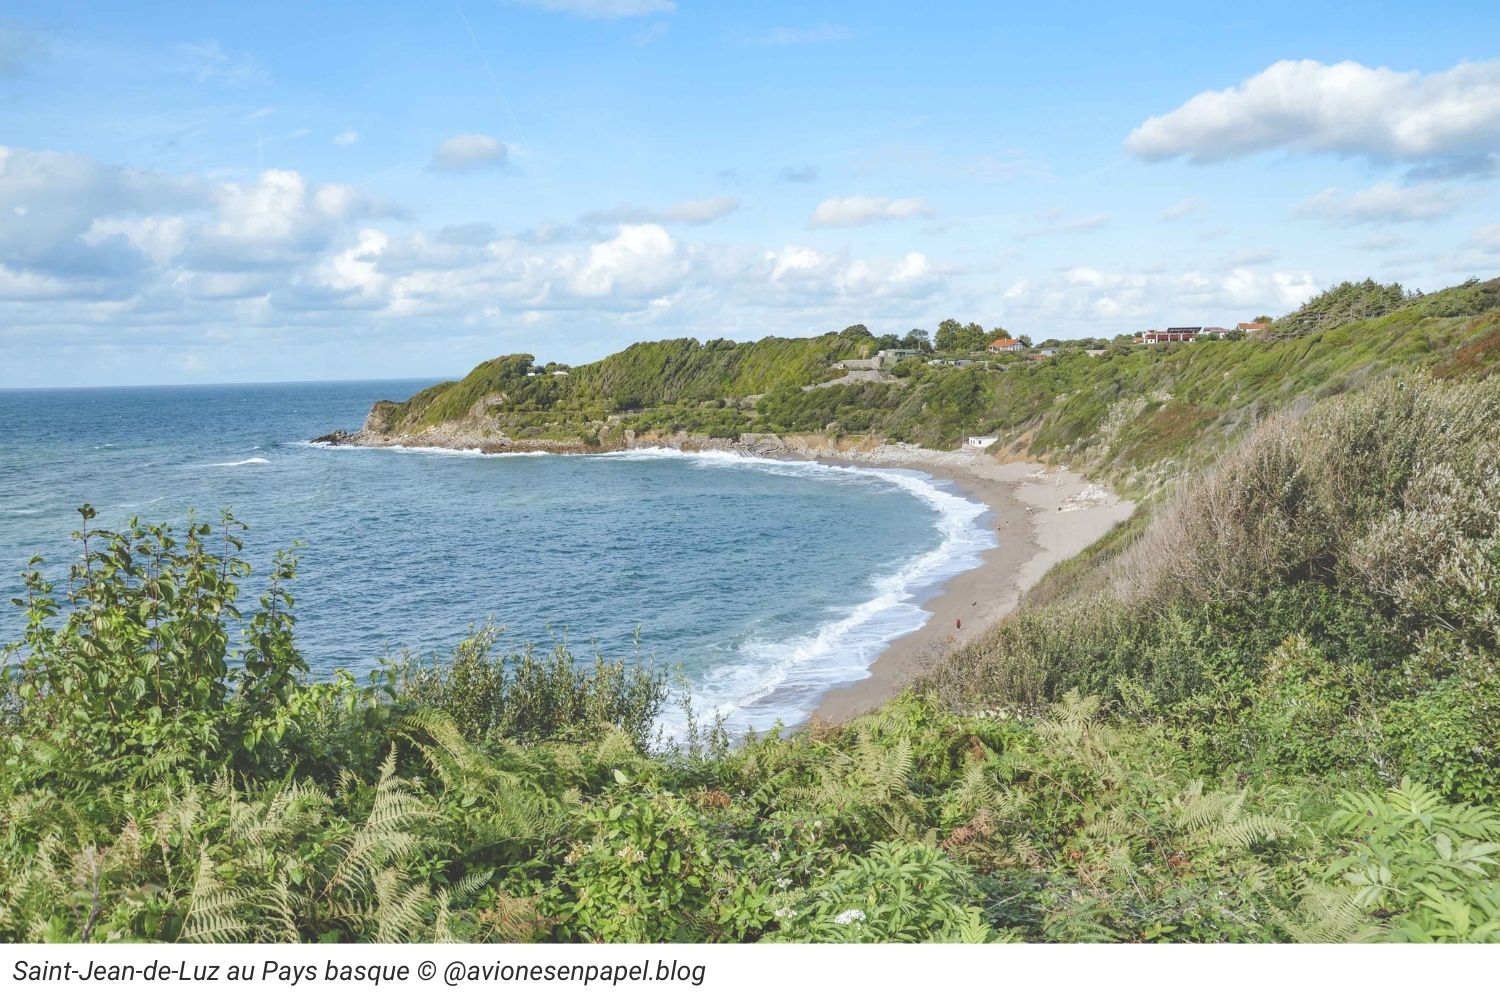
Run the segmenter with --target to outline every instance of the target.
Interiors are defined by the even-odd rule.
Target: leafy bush
[[[641,750],[653,742],[655,722],[669,692],[665,673],[638,662],[607,661],[597,654],[590,668],[581,667],[566,647],[559,645],[543,656],[530,646],[500,656],[493,652],[501,631],[488,626],[473,633],[460,643],[449,660],[424,665],[409,657],[392,669],[395,697],[401,704],[429,706],[450,716],[465,739],[481,742],[497,736],[528,742],[568,738],[591,739],[614,727],[627,733]]]
[[[1125,717],[1170,725],[1206,768],[1265,768],[1276,774],[1339,773],[1378,783],[1411,775],[1447,793],[1488,802],[1500,793],[1491,776],[1500,766],[1500,709],[1495,680],[1500,641],[1495,593],[1500,592],[1500,460],[1492,423],[1475,415],[1500,413],[1500,380],[1457,384],[1412,378],[1387,381],[1317,404],[1301,416],[1270,419],[1212,469],[1160,507],[1147,528],[1128,527],[1129,542],[1105,544],[1096,558],[1068,570],[1070,582],[949,657],[923,684],[955,707],[1045,704],[1075,686],[1109,696],[1111,708]]]
[[[1386,940],[1416,942],[1500,942],[1500,814],[1492,809],[1452,804],[1419,783],[1403,780],[1399,787],[1381,792],[1358,792],[1345,795],[1328,822],[1329,832],[1340,839],[1340,856],[1322,871],[1322,881],[1305,894],[1300,913],[1304,922],[1295,926],[1299,937],[1314,940]]]

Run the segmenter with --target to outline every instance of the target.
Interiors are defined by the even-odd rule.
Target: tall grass
[[[1500,379],[1462,385],[1411,377],[1385,381],[1264,422],[1221,461],[1162,503],[1145,529],[1125,545],[1116,540],[1067,570],[1069,581],[943,662],[922,685],[954,705],[1041,706],[1075,685],[1106,694],[1117,710],[1138,718],[1166,721],[1202,747],[1204,763],[1217,766],[1301,755],[1311,770],[1354,768],[1373,779],[1418,772],[1446,789],[1489,798],[1500,792],[1483,773],[1500,765],[1500,688],[1495,679],[1500,633],[1496,596],[1500,591]],[[1273,726],[1259,705],[1298,700],[1321,705],[1287,730]]]

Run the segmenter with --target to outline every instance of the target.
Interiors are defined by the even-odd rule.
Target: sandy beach
[[[951,483],[968,497],[988,505],[992,512],[999,545],[984,552],[982,564],[952,579],[922,605],[932,615],[921,628],[894,641],[873,664],[868,678],[825,692],[814,715],[825,721],[842,722],[878,707],[909,684],[948,651],[973,638],[1016,609],[1023,593],[1053,566],[1083,550],[1132,513],[1134,504],[1068,470],[1024,461],[1004,461],[978,451],[944,452],[886,446],[865,454],[847,456],[852,463],[914,468]]]
[[[950,650],[973,638],[1016,609],[1024,592],[1058,563],[1084,550],[1132,513],[1136,504],[1066,468],[989,454],[977,448],[942,451],[855,435],[833,438],[819,434],[744,434],[733,440],[679,432],[638,434],[626,431],[625,448],[667,448],[686,452],[717,451],[789,461],[809,461],[838,466],[866,466],[918,470],[952,486],[992,511],[997,544],[983,553],[981,565],[950,579],[921,605],[931,615],[922,627],[893,641],[870,667],[869,677],[820,693],[808,690],[809,699],[818,698],[813,716],[826,721],[843,721],[881,706]],[[496,440],[477,429],[446,427],[413,436],[388,435],[366,428],[355,434],[333,433],[314,443],[375,447],[414,446],[501,452],[598,453],[609,447],[541,441]]]

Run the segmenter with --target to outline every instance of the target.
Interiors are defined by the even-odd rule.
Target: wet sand
[[[968,497],[986,504],[992,512],[999,545],[984,552],[982,564],[948,581],[922,605],[932,615],[921,628],[894,641],[871,666],[868,678],[825,692],[814,715],[823,721],[841,722],[881,706],[943,656],[1015,610],[1024,591],[1041,579],[1051,567],[1083,550],[1132,513],[1135,505],[1070,471],[1029,462],[1005,462],[979,452],[934,452],[907,448],[908,454],[885,454],[886,448],[876,453],[850,457],[854,463],[914,468],[951,483]]]

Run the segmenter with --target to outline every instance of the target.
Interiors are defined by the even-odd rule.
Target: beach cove
[[[800,724],[810,717],[837,723],[877,708],[904,689],[942,656],[978,636],[1017,608],[1023,595],[1055,565],[1079,553],[1133,513],[1136,504],[1068,469],[970,447],[944,451],[856,435],[837,438],[815,434],[746,434],[732,440],[696,434],[626,434],[627,448],[621,452],[575,444],[499,440],[473,428],[447,426],[416,435],[389,435],[372,429],[368,424],[354,435],[340,432],[318,439],[323,445],[448,451],[484,454],[650,455],[816,464],[837,469],[911,471],[987,509],[989,541],[977,551],[977,564],[936,580],[917,580],[917,593],[906,595],[921,608],[920,621],[880,639],[875,652],[841,677],[815,672],[778,677],[773,689],[736,707],[754,713],[759,703],[808,706],[779,721]]]

